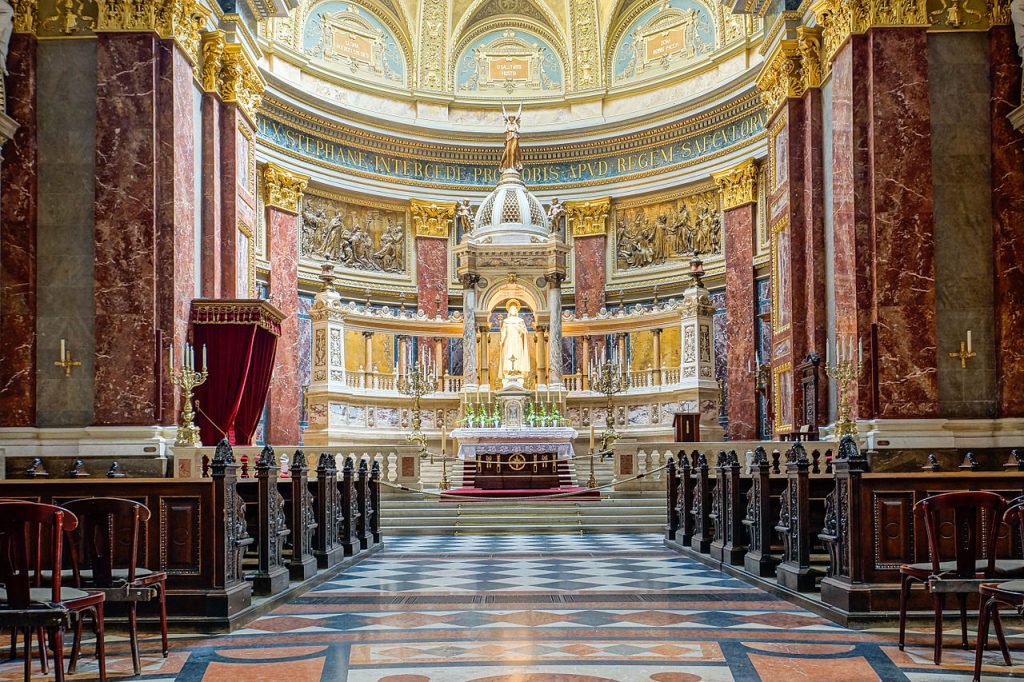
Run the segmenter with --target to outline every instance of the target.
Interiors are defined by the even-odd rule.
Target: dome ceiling
[[[571,95],[640,87],[703,69],[744,44],[761,29],[758,20],[732,13],[716,0],[441,0],[302,0],[288,18],[271,20],[262,30],[266,50],[320,77],[350,84],[385,88],[400,96],[432,94],[470,103],[514,99],[532,101],[559,100]]]

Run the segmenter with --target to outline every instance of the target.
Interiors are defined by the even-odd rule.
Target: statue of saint
[[[518,113],[513,115],[508,114],[502,104],[502,112],[506,123],[505,136],[505,145],[499,165],[499,171],[512,169],[521,170],[523,166],[519,142],[522,107],[520,103]]]
[[[562,225],[566,215],[566,211],[564,206],[556,196],[552,201],[547,213],[549,224],[550,232],[556,234],[560,234]]]
[[[12,36],[14,11],[12,4],[7,0],[0,0],[0,70],[5,75],[9,74],[6,67],[9,45]]]
[[[1011,20],[1014,28],[1015,36],[1018,47],[1018,51],[1021,57],[1024,58],[1024,0],[1011,0],[1010,7]]]
[[[525,323],[518,315],[521,306],[518,300],[512,299],[506,305],[508,314],[502,322],[500,329],[500,360],[499,373],[504,383],[508,384],[511,373],[521,377],[527,375],[531,369],[527,327]]]
[[[470,235],[473,230],[473,222],[474,218],[469,199],[463,199],[458,205],[456,209],[456,218],[458,227],[464,237]]]

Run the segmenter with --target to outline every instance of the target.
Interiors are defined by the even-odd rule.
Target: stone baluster
[[[253,580],[254,592],[260,595],[269,595],[278,593],[287,587],[289,580],[289,573],[284,564],[283,555],[283,545],[290,532],[287,526],[287,520],[284,508],[284,500],[277,488],[279,466],[273,449],[267,445],[260,454],[255,468],[258,488],[257,496],[258,512],[258,568]]]
[[[309,489],[308,466],[305,454],[302,450],[295,450],[290,469],[291,477],[291,526],[292,553],[288,566],[289,574],[292,580],[304,581],[316,574],[317,562],[313,554],[313,539],[317,526],[316,514],[313,507],[313,500]]]
[[[767,453],[761,445],[754,450],[751,466],[751,486],[747,493],[745,517],[742,522],[747,528],[749,545],[744,558],[744,567],[747,572],[763,577],[775,576],[776,562],[771,555],[771,545],[773,535],[771,505],[771,467]]]
[[[694,489],[692,510],[694,525],[690,546],[695,551],[708,554],[712,537],[711,521],[709,517],[711,510],[711,495],[709,477],[709,465],[705,455],[702,451],[698,456],[698,460],[695,468],[696,479]]]
[[[369,471],[366,458],[360,460],[356,482],[357,500],[359,513],[356,528],[356,532],[361,549],[368,549],[373,542],[372,523],[371,517],[374,513],[369,486]]]
[[[314,553],[318,568],[326,569],[340,562],[345,552],[338,543],[340,504],[340,495],[337,484],[337,471],[333,454],[321,453],[317,466],[317,479],[315,483],[316,496],[316,529]]]
[[[341,494],[341,501],[343,516],[339,541],[346,556],[351,556],[358,552],[360,545],[357,528],[359,514],[358,499],[356,492],[354,463],[352,457],[348,455],[344,462],[340,484]]]
[[[776,529],[783,536],[783,558],[776,570],[778,582],[788,588],[801,591],[811,591],[814,587],[815,575],[810,566],[810,494],[809,477],[810,461],[802,444],[797,442],[787,455],[786,468],[786,487],[783,494],[779,519]]]

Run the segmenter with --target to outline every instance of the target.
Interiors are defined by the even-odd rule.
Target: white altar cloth
[[[459,428],[451,432],[451,436],[460,441],[458,456],[460,460],[475,461],[478,455],[510,454],[518,453],[533,454],[557,453],[558,459],[570,459],[574,456],[573,443],[579,433],[571,427],[524,427],[522,428]]]

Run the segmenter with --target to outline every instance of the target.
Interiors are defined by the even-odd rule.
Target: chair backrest
[[[1021,496],[1009,501],[1003,516],[1003,522],[1007,525],[1011,532],[1016,527],[1021,548],[1024,548],[1024,496]],[[1011,549],[1014,546],[1011,534]]]
[[[141,525],[149,520],[152,512],[143,504],[129,499],[97,497],[68,501],[64,506],[78,517],[78,530],[74,535],[71,549],[76,581],[80,581],[79,568],[91,568],[95,587],[113,587],[113,570],[119,568],[127,568],[129,582],[135,580],[137,567],[139,543]]]
[[[987,491],[957,491],[932,496],[919,501],[915,506],[915,511],[924,517],[926,531],[933,573],[941,573],[940,563],[953,560],[955,567],[949,577],[973,579],[978,572],[977,563],[983,549],[987,549],[987,563],[983,571],[985,577],[993,577],[996,553],[995,548],[1000,526],[1007,503],[1001,495]],[[947,538],[952,540],[952,557],[941,542],[940,529],[948,520],[948,513],[952,513],[952,529]]]
[[[8,608],[19,609],[28,608],[30,601],[30,588],[42,586],[42,570],[52,569],[51,601],[59,603],[61,594],[60,568],[62,563],[63,536],[66,531],[74,530],[78,524],[76,516],[66,509],[52,505],[21,501],[0,501],[0,582],[6,587]],[[44,553],[48,560],[44,562]]]

